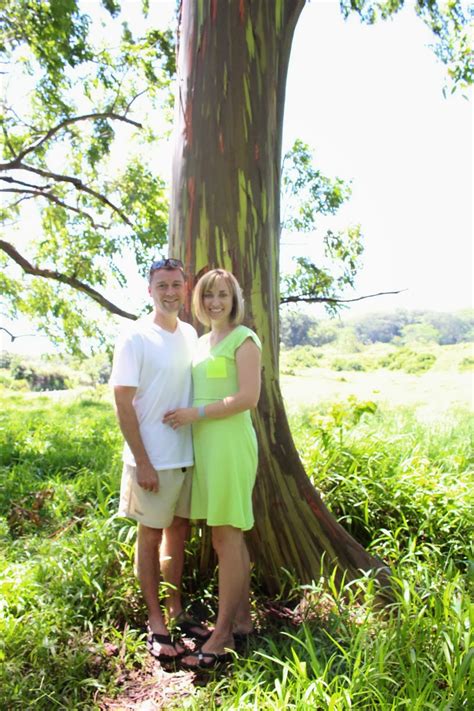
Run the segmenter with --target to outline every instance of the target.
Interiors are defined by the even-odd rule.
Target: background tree
[[[280,325],[280,333],[281,343],[287,347],[292,347],[298,345],[308,345],[312,344],[310,332],[316,326],[317,322],[314,317],[297,309],[285,310],[281,313]]]
[[[305,233],[316,232],[321,217],[334,216],[342,205],[351,197],[351,186],[340,178],[330,179],[315,167],[314,157],[308,145],[297,139],[291,150],[286,153],[282,163],[281,186],[281,200],[282,210],[281,229],[283,233],[288,232]],[[346,287],[354,288],[354,279],[360,264],[360,258],[363,252],[362,234],[360,225],[351,225],[343,231],[327,230],[322,236],[322,242],[325,264],[316,265],[306,258],[302,257],[296,259],[296,270],[291,274],[282,275],[280,303],[313,302],[323,302],[331,315],[335,314],[341,306],[340,295]]]
[[[134,37],[127,25],[116,22],[120,3],[105,0],[108,46],[92,38],[101,35],[91,31],[91,19],[82,11],[78,0],[35,2],[28,0],[5,0],[0,11],[0,59],[3,65],[0,105],[0,191],[3,198],[0,211],[0,285],[3,313],[13,318],[18,314],[37,317],[41,329],[56,340],[66,340],[72,350],[80,351],[88,337],[103,341],[107,335],[101,308],[91,309],[93,303],[123,317],[137,317],[103,296],[105,290],[124,288],[131,263],[139,270],[145,270],[151,255],[167,241],[168,204],[164,182],[155,172],[149,160],[150,146],[157,143],[156,111],[169,112],[171,100],[168,86],[175,70],[172,34],[151,29],[141,38]],[[15,235],[16,223],[28,223],[32,224],[26,245],[24,235]]]

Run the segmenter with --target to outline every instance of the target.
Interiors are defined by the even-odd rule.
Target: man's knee
[[[156,545],[158,546],[161,542],[163,531],[163,529],[159,528],[153,528],[140,523],[138,525],[138,540],[139,546],[141,543],[145,544]]]
[[[175,516],[169,527],[165,528],[165,534],[169,536],[170,535],[184,535],[187,533],[189,526],[189,519]]]

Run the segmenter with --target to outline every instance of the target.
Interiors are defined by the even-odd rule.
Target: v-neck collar
[[[209,346],[211,351],[215,350],[217,348],[233,333],[241,326],[237,325],[228,333],[216,344],[213,347],[210,342],[211,332],[209,332],[208,337]]]

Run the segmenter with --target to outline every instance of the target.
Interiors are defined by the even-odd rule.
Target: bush
[[[470,356],[467,356],[460,361],[459,366],[459,370],[463,372],[464,371],[474,370],[474,357]]]
[[[65,370],[53,365],[41,364],[27,365],[22,362],[18,362],[12,366],[11,371],[12,377],[16,380],[20,380],[27,381],[31,390],[36,391],[41,391],[64,390],[72,386],[69,375]]]
[[[325,405],[316,413],[306,413],[295,428],[297,434],[296,443],[299,450],[304,452],[305,466],[316,487],[322,491],[326,504],[356,539],[364,545],[372,543],[374,533],[384,531],[397,532],[400,546],[412,536],[418,535],[421,541],[434,541],[440,549],[440,566],[443,555],[464,570],[468,563],[465,542],[471,540],[473,527],[471,497],[473,456],[470,444],[472,417],[469,412],[455,412],[437,425],[425,425],[418,423],[415,412],[402,408],[386,412],[370,401],[362,403],[351,397],[347,402]]]
[[[318,367],[323,354],[315,347],[306,345],[307,346],[297,346],[287,351],[282,351],[282,372],[288,374],[294,374],[295,369]]]
[[[382,357],[378,362],[379,367],[387,368],[391,370],[403,370],[410,374],[416,374],[428,371],[436,361],[436,356],[431,353],[422,353],[411,350],[407,348],[401,348]]]
[[[336,371],[365,371],[366,369],[365,365],[358,360],[351,360],[338,358],[333,360],[331,364],[331,368]]]
[[[10,390],[19,391],[29,391],[29,384],[26,380],[22,379],[15,379],[8,373],[0,373],[0,387]]]

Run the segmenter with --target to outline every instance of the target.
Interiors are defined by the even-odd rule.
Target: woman
[[[232,656],[226,651],[235,647],[235,637],[249,634],[252,630],[249,596],[250,578],[250,561],[242,532],[253,527],[252,494],[257,468],[257,442],[249,411],[256,406],[260,393],[260,341],[254,332],[241,324],[244,313],[243,299],[238,282],[232,274],[222,269],[215,269],[205,274],[196,285],[193,297],[194,310],[199,321],[210,328],[210,332],[200,338],[193,366],[194,407],[173,410],[166,414],[163,420],[175,428],[192,422],[195,459],[191,508],[191,519],[205,519],[212,528],[212,543],[218,557],[219,571],[219,603],[216,625],[210,637],[198,651],[185,657],[181,664],[188,669],[210,668]]]

